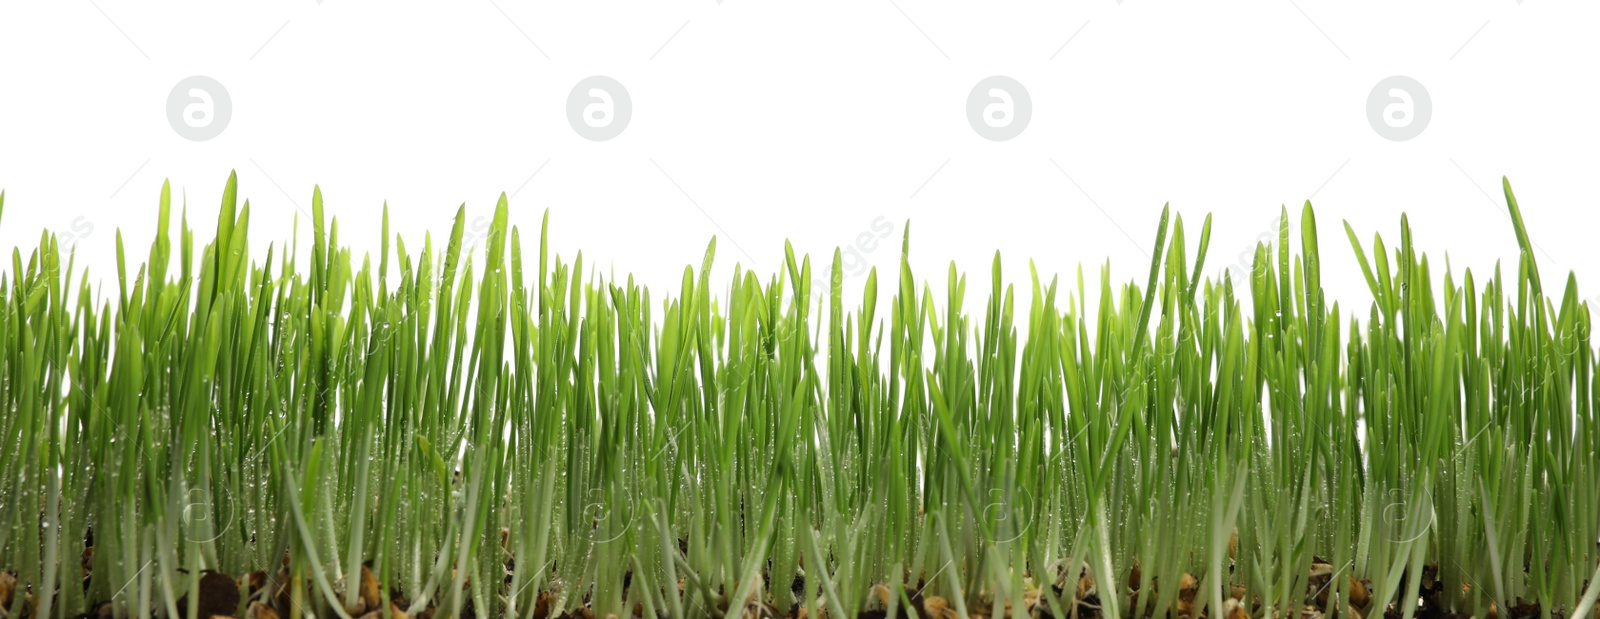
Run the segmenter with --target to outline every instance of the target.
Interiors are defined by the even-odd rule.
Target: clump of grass
[[[1018,309],[996,253],[989,299],[979,315],[964,308],[966,278],[951,265],[943,303],[910,267],[908,231],[898,272],[881,298],[876,270],[866,277],[861,307],[843,308],[840,280],[813,299],[814,263],[787,247],[780,272],[714,271],[715,240],[675,294],[655,297],[632,281],[586,274],[582,260],[549,256],[548,214],[529,255],[501,196],[480,265],[462,251],[463,212],[447,237],[408,244],[383,226],[380,255],[355,259],[314,193],[309,263],[290,244],[251,260],[250,209],[229,177],[212,241],[198,248],[184,214],[178,223],[175,273],[170,189],[162,187],[157,235],[143,263],[129,261],[119,234],[114,296],[99,295],[48,232],[0,280],[0,602],[5,617],[236,615],[253,617],[860,616],[1240,617],[1589,616],[1599,590],[1600,452],[1591,316],[1570,275],[1560,293],[1544,288],[1510,184],[1504,188],[1521,254],[1504,273],[1436,275],[1402,217],[1398,250],[1344,226],[1373,298],[1348,313],[1322,292],[1319,230],[1308,202],[1295,240],[1285,219],[1276,243],[1258,246],[1248,282],[1204,278],[1209,216],[1191,253],[1183,220],[1163,213],[1146,282],[1043,280],[1029,269],[1030,306]]]

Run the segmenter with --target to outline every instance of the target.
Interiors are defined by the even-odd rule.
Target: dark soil
[[[232,578],[220,573],[208,570],[203,572],[199,580],[198,617],[232,616],[238,612],[241,595],[238,585]],[[188,607],[188,595],[179,598],[177,605],[180,612],[186,612]]]
[[[288,604],[286,569],[272,575],[262,569],[238,579],[207,569],[199,577],[199,617],[233,617],[241,610],[241,602],[249,602],[244,619],[281,619],[281,609]],[[1322,611],[1328,608],[1335,573],[1320,558],[1314,563],[1301,619],[1403,619],[1403,607],[1393,603],[1383,610],[1368,607],[1368,582],[1350,580],[1350,600],[1336,604],[1338,610],[1324,618]],[[925,583],[904,592],[910,604],[897,596],[874,592],[905,619],[949,619],[955,615],[948,600],[923,594]],[[1445,593],[1435,565],[1425,566],[1418,584],[1420,603],[1413,619],[1471,619],[1470,615],[1446,611],[1444,605]],[[1043,619],[1102,619],[1100,599],[1086,573],[1079,578],[1075,601],[1069,599],[1065,617],[1055,618],[1043,601],[1031,608],[1033,616]],[[358,579],[360,589],[357,607],[346,609],[354,619],[386,619],[377,581],[365,565]],[[1242,586],[1235,585],[1222,613],[1215,613],[1215,619],[1248,619],[1261,613],[1260,602],[1248,596]],[[597,619],[589,606],[551,618],[550,609],[555,597],[545,591],[537,596],[533,616],[537,619]],[[1193,577],[1185,573],[1172,615],[1176,619],[1213,619],[1205,615],[1189,617],[1195,596]],[[1519,599],[1506,613],[1491,606],[1488,619],[1540,619],[1541,606]],[[437,608],[431,607],[409,618],[403,611],[409,605],[402,591],[391,588],[388,595],[393,616],[405,619],[434,619]],[[0,608],[24,592],[16,589],[15,576],[0,570]],[[111,618],[111,603],[105,601],[91,606],[94,610],[77,616],[81,619]],[[748,608],[744,616],[771,619],[779,616],[772,606]],[[806,578],[797,575],[786,587],[797,599],[805,595]],[[87,547],[82,558],[85,588],[88,584],[93,546]],[[878,609],[860,612],[856,619],[887,619],[888,611]],[[978,619],[985,619],[990,608],[982,603],[968,609]],[[801,619],[804,604],[794,604],[783,619]],[[1060,584],[1051,584],[1045,594],[1061,599],[1064,592]],[[462,611],[462,619],[477,619],[470,599]],[[1137,563],[1130,577],[1129,588],[1136,592],[1139,584]],[[638,605],[622,618],[641,617],[643,609]],[[176,601],[181,613],[187,611],[187,594]],[[835,619],[819,606],[819,616],[802,619]],[[632,571],[624,574],[624,589],[632,584]],[[505,565],[508,575],[515,565],[508,557]],[[1559,609],[1551,616],[1564,619],[1565,613]],[[26,604],[19,619],[29,619]],[[768,594],[775,595],[779,587],[768,586]],[[1410,584],[1402,578],[1402,592]],[[242,599],[247,590],[251,599]]]

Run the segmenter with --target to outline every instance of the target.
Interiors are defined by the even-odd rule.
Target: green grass
[[[1029,307],[1017,307],[997,253],[986,306],[964,308],[966,278],[951,265],[944,300],[910,267],[908,229],[898,273],[867,275],[859,307],[842,307],[839,280],[811,295],[818,267],[789,248],[777,274],[714,267],[715,240],[675,293],[655,296],[629,279],[606,279],[548,252],[548,215],[535,240],[508,226],[503,195],[479,265],[462,251],[464,213],[441,239],[390,237],[386,212],[379,256],[354,257],[315,194],[308,263],[297,238],[251,260],[250,209],[229,177],[212,241],[199,247],[185,219],[172,230],[170,189],[161,191],[158,234],[143,261],[117,238],[116,290],[100,293],[47,232],[0,280],[0,564],[17,579],[5,616],[72,617],[107,603],[116,616],[195,616],[203,595],[190,595],[209,569],[266,591],[246,591],[235,612],[261,598],[286,616],[348,617],[370,611],[527,618],[537,613],[739,618],[760,604],[773,613],[852,618],[869,609],[897,617],[944,604],[950,615],[1200,616],[1292,617],[1308,609],[1348,617],[1353,587],[1371,592],[1360,614],[1507,616],[1530,603],[1544,616],[1588,617],[1600,587],[1600,432],[1591,316],[1570,275],[1560,290],[1544,287],[1509,183],[1504,189],[1521,255],[1490,273],[1452,273],[1418,254],[1402,217],[1397,248],[1344,227],[1372,294],[1369,304],[1342,307],[1322,292],[1319,229],[1308,202],[1295,239],[1285,219],[1276,243],[1258,246],[1248,282],[1204,278],[1209,216],[1193,248],[1181,217],[1162,215],[1147,281],[1112,283],[1107,269],[1063,283],[1028,270]],[[365,602],[359,584],[364,564],[376,578],[381,603]]]

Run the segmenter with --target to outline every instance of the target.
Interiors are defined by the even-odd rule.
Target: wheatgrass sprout
[[[896,273],[869,272],[853,308],[838,277],[817,289],[818,264],[787,246],[776,274],[717,264],[715,240],[667,294],[586,269],[582,256],[550,255],[550,216],[527,246],[501,196],[482,253],[463,248],[465,205],[445,238],[392,236],[385,211],[377,255],[355,256],[314,190],[309,233],[251,252],[250,209],[228,178],[213,238],[197,245],[183,205],[173,230],[171,188],[161,188],[156,235],[143,261],[117,236],[114,290],[101,292],[48,232],[30,249],[14,249],[0,289],[0,617],[721,617],[1261,617],[1589,618],[1600,595],[1600,386],[1589,311],[1573,279],[1543,280],[1511,186],[1504,186],[1519,255],[1490,272],[1456,272],[1420,254],[1404,217],[1396,246],[1343,227],[1372,299],[1337,302],[1323,293],[1320,227],[1308,202],[1292,236],[1286,208],[1276,241],[1259,245],[1246,279],[1205,277],[1210,217],[1193,245],[1183,217],[1163,211],[1144,282],[1112,282],[1109,266],[1062,281],[1028,268],[1024,308],[996,252],[984,306],[968,310],[967,277],[951,264],[942,300],[912,267],[908,226]]]

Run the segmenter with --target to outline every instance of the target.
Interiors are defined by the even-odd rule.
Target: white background
[[[1206,212],[1216,216],[1208,273],[1239,265],[1285,204],[1293,215],[1308,197],[1317,205],[1329,292],[1364,317],[1369,298],[1339,222],[1397,245],[1400,213],[1408,212],[1418,242],[1437,262],[1481,271],[1503,259],[1514,273],[1516,247],[1498,185],[1508,175],[1517,191],[1548,283],[1576,269],[1590,299],[1600,290],[1600,261],[1595,250],[1600,38],[1600,7],[1593,3],[1248,1],[1244,2],[930,2],[926,0],[524,3],[502,0],[427,5],[304,0],[268,3],[130,3],[107,0],[0,1],[0,184],[7,192],[0,247],[33,247],[42,228],[62,235],[114,295],[114,234],[121,229],[133,260],[146,255],[163,178],[187,197],[197,240],[210,239],[223,182],[232,168],[252,206],[252,253],[288,238],[319,183],[348,243],[375,251],[382,204],[414,252],[426,230],[442,238],[459,203],[483,226],[500,191],[512,193],[511,213],[532,252],[542,211],[551,211],[554,246],[567,258],[581,247],[588,267],[634,273],[664,296],[716,234],[723,277],[735,261],[769,272],[778,267],[785,238],[818,260],[868,234],[856,251],[892,285],[902,222],[913,222],[912,263],[939,291],[950,259],[972,274],[970,309],[978,312],[994,250],[1007,257],[1007,279],[1023,284],[1029,257],[1045,276],[1111,263],[1116,279],[1142,278],[1162,203],[1185,215],[1192,244]],[[568,126],[567,92],[591,74],[611,76],[627,87],[633,103],[633,120],[616,140],[588,142]],[[1368,91],[1391,74],[1411,76],[1428,88],[1432,121],[1417,139],[1397,143],[1379,137],[1365,118]],[[1033,120],[1016,140],[981,139],[964,116],[968,90],[991,74],[1011,76],[1028,88]],[[167,122],[166,99],[178,80],[209,75],[227,88],[233,117],[220,137],[200,143],[181,138]]]

